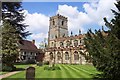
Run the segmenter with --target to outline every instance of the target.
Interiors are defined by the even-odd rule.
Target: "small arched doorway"
[[[69,53],[67,52],[65,52],[65,63],[69,63],[70,62],[69,59]]]
[[[61,53],[59,51],[57,54],[57,62],[60,63],[61,63]]]
[[[77,51],[75,51],[74,54],[74,62],[75,64],[79,64],[79,55]]]

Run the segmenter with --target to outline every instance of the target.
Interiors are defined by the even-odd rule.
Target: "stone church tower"
[[[49,26],[48,39],[48,46],[45,50],[45,53],[44,62],[46,62],[58,64],[60,63],[61,65],[61,63],[64,64],[85,64],[87,63],[84,56],[83,55],[83,54],[87,55],[88,53],[84,47],[85,47],[84,43],[84,39],[85,35],[84,34],[80,34],[73,36],[74,35],[69,36],[68,33],[68,24],[67,26],[68,19],[65,17],[61,15],[57,14],[57,15],[50,17],[50,21],[48,22],[50,22]]]
[[[56,39],[57,38],[67,37],[68,35],[68,29],[67,22],[68,22],[67,18],[61,15],[58,14],[55,16],[50,17],[49,24],[50,24],[49,28],[48,37],[49,35],[48,40],[48,45],[50,44],[49,41],[52,40]],[[50,47],[51,46],[49,46],[49,47]]]

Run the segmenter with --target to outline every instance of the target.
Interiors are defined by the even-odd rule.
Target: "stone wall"
[[[52,53],[54,58],[53,59],[56,59],[54,60],[55,61],[55,63],[59,64],[59,63],[62,63],[62,64],[86,64],[87,63],[84,57],[81,53],[83,53],[86,54],[84,50],[75,50],[73,49],[73,50],[63,50],[63,51],[62,50],[51,50],[51,51],[46,51],[46,53],[45,53],[44,61],[50,61],[50,55]],[[67,59],[67,55],[66,54],[68,53],[68,59]],[[59,56],[60,53],[60,56]],[[59,57],[61,57],[59,58]]]
[[[48,35],[48,48],[45,49],[45,54],[44,61],[51,61],[50,58],[51,60],[50,54],[54,54],[52,55],[55,63],[71,64],[86,64],[86,61],[83,55],[84,54],[86,54],[86,51],[84,47],[85,47],[84,43],[84,39],[85,35],[80,33],[79,34],[79,35],[72,36],[74,35],[68,36],[68,27],[67,22],[68,22],[67,18],[58,14],[55,16],[50,17],[50,23]]]

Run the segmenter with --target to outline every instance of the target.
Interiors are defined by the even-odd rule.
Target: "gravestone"
[[[35,80],[35,68],[34,67],[30,67],[26,69],[26,80]]]

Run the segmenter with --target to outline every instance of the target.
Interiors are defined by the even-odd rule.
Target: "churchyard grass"
[[[41,67],[37,66],[35,68],[35,78],[89,78],[87,79],[93,78],[94,75],[99,74],[101,73],[99,72],[91,65],[76,65],[62,64],[56,64],[56,66],[60,67],[60,70],[44,70],[44,67],[49,65],[39,66]],[[21,72],[16,74],[8,77],[9,78],[25,78],[26,72],[24,71]]]
[[[16,68],[21,68],[26,69],[28,67],[34,65],[32,64],[16,64],[16,66],[15,64]]]

